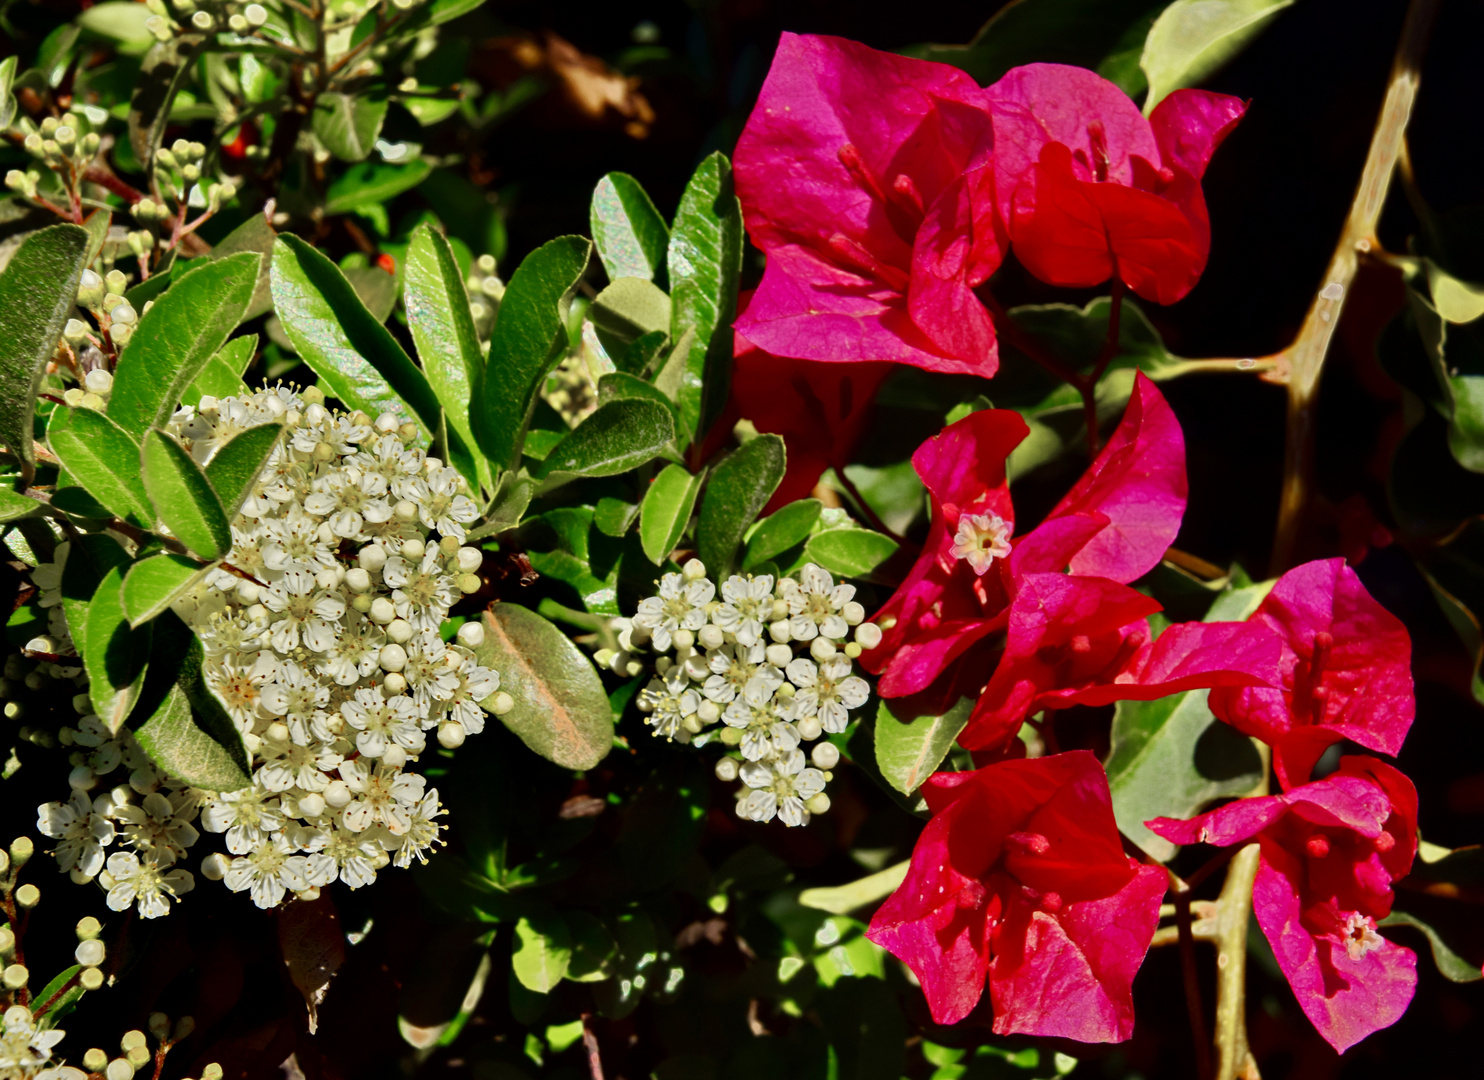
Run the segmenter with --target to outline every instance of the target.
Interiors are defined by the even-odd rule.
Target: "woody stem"
[[[1096,388],[1109,363],[1117,353],[1120,339],[1121,309],[1124,289],[1115,261],[1111,282],[1110,307],[1105,342],[1095,362],[1092,372],[1080,378],[1074,383],[1082,397],[1087,434],[1089,458],[1095,459],[1099,450],[1099,435],[1096,399]]]
[[[1245,977],[1248,924],[1252,907],[1252,892],[1261,849],[1255,842],[1244,847],[1232,858],[1219,899],[1217,919],[1217,989],[1214,1042],[1217,1053],[1215,1080],[1258,1080],[1257,1067],[1248,1047],[1245,1023]]]
[[[1188,1012],[1196,1058],[1196,1076],[1201,1080],[1209,1080],[1211,1073],[1211,1056],[1205,1030],[1204,1014],[1196,965],[1191,909],[1191,886],[1172,872],[1170,872],[1170,888],[1174,897],[1182,971]]]
[[[1288,406],[1284,475],[1270,573],[1279,575],[1293,564],[1298,534],[1311,494],[1315,430],[1315,407],[1321,370],[1348,291],[1356,276],[1360,254],[1376,247],[1375,232],[1402,147],[1404,134],[1418,90],[1421,58],[1440,0],[1411,0],[1396,52],[1387,90],[1350,212],[1317,294],[1293,343],[1280,356],[1288,365]]]

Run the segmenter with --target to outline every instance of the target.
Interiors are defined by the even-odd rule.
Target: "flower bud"
[[[741,729],[729,726],[725,726],[720,731],[718,736],[723,745],[734,747],[738,746],[742,740],[743,734]]]
[[[109,337],[117,347],[124,347],[132,337],[135,327],[132,323],[117,323],[110,327]]]
[[[107,1053],[100,1048],[94,1047],[86,1051],[82,1059],[83,1066],[89,1072],[94,1073],[103,1071],[107,1065]]]
[[[825,771],[833,769],[838,763],[840,759],[839,749],[831,742],[826,741],[817,743],[812,749],[810,757],[814,766]]]
[[[126,1051],[125,1058],[136,1070],[145,1067],[152,1059],[153,1055],[147,1046],[142,1045]]]
[[[448,749],[455,749],[464,743],[466,736],[465,730],[462,725],[454,721],[447,721],[439,724],[437,737],[440,745]]]
[[[251,3],[243,11],[244,17],[249,25],[255,28],[263,26],[267,20],[267,11],[261,4]]]
[[[802,740],[807,741],[812,741],[819,738],[823,732],[822,723],[817,716],[808,716],[800,718],[795,722],[795,726],[799,732]]]
[[[765,651],[766,660],[775,667],[782,669],[792,660],[793,654],[788,645],[782,644],[768,645]]]
[[[485,637],[485,632],[481,622],[471,621],[463,624],[459,629],[456,636],[459,643],[467,648],[474,649],[482,645]]]
[[[392,643],[383,647],[378,654],[379,667],[388,672],[400,672],[405,668],[407,661],[407,654],[400,644]]]
[[[79,283],[77,302],[80,306],[91,309],[97,308],[105,296],[106,288],[103,279],[91,269],[83,270]]]
[[[6,926],[0,926],[0,956],[7,956],[13,953],[15,944],[14,933],[7,924]]]
[[[812,815],[818,815],[826,812],[830,809],[831,802],[828,795],[823,792],[819,792],[805,803],[806,810]]]
[[[394,672],[386,675],[382,685],[384,695],[389,698],[404,693],[408,686],[405,678],[401,673]]]
[[[105,275],[104,280],[108,291],[122,297],[127,288],[128,278],[123,272],[117,269],[112,269]]]
[[[75,929],[76,935],[79,941],[89,941],[97,938],[101,934],[102,926],[98,919],[92,916],[86,916],[77,923]]]
[[[174,1029],[170,1037],[172,1042],[179,1042],[190,1036],[194,1032],[195,1022],[193,1016],[187,1015],[179,1018],[174,1025]]]
[[[27,863],[34,853],[34,843],[30,838],[22,836],[14,840],[9,848],[9,855],[12,862],[17,869],[21,868]]]
[[[403,523],[411,522],[417,518],[417,508],[415,504],[407,500],[400,500],[393,507],[394,516]],[[419,550],[419,558],[421,553]]]
[[[715,776],[724,782],[731,782],[737,779],[739,772],[738,762],[732,757],[722,757],[715,763]]]
[[[504,691],[500,691],[495,696],[493,704],[493,712],[498,716],[502,716],[510,712],[514,707],[514,700],[511,695]]]
[[[415,631],[411,624],[405,620],[398,618],[387,625],[386,633],[391,642],[397,645],[405,645],[414,635]],[[393,668],[387,670],[400,670],[400,668]]]
[[[813,639],[810,645],[810,654],[821,663],[830,659],[836,655],[837,650],[833,641],[821,635]]]
[[[854,637],[864,650],[874,649],[880,645],[883,636],[881,628],[874,623],[862,623],[855,630]]]
[[[370,616],[371,620],[379,625],[385,626],[391,623],[396,617],[395,607],[390,600],[385,597],[378,597],[371,603]]]
[[[156,1011],[150,1014],[147,1020],[147,1027],[157,1041],[163,1041],[168,1038],[170,1029],[170,1019],[165,1013]]]
[[[24,149],[29,153],[37,157],[42,156],[43,150],[43,137],[38,133],[34,132],[27,135],[23,142]]]
[[[228,857],[220,853],[214,853],[205,857],[201,863],[201,872],[208,880],[217,881],[222,880],[231,861]]]
[[[702,579],[706,576],[706,568],[704,563],[698,558],[692,558],[685,563],[682,568],[682,575],[688,581],[694,581]]]
[[[483,561],[483,553],[480,549],[472,547],[462,547],[458,549],[456,564],[460,571],[466,573],[473,573],[481,568]]]
[[[341,780],[334,780],[329,783],[322,794],[327,804],[333,808],[340,809],[347,805],[352,799],[353,795],[345,781]]]
[[[699,703],[697,714],[703,723],[710,724],[720,719],[721,713],[720,705],[709,699],[704,699]]]
[[[457,579],[457,586],[464,595],[471,595],[479,592],[482,587],[482,582],[478,575],[472,574],[461,574]]]
[[[19,908],[28,909],[36,907],[40,898],[40,891],[36,885],[28,883],[20,887],[14,894],[15,902]]]
[[[408,758],[406,750],[398,744],[389,744],[382,753],[380,759],[383,764],[390,767],[399,769],[405,766]]]
[[[214,21],[211,15],[207,12],[198,10],[191,17],[191,23],[198,30],[205,32],[211,31],[214,25]]]
[[[769,636],[772,641],[779,644],[785,644],[791,640],[790,624],[788,618],[781,618],[769,625],[768,630]]]
[[[97,967],[102,964],[106,956],[106,948],[103,942],[95,938],[80,942],[76,948],[74,955],[78,964],[84,967]]]
[[[86,342],[90,334],[90,327],[84,322],[77,319],[69,319],[64,327],[63,336],[69,343],[75,346],[79,346]]]
[[[363,615],[369,613],[373,603],[373,597],[363,593],[354,597],[351,602],[351,607],[355,610]]]
[[[691,631],[683,629],[678,629],[672,635],[672,639],[673,645],[677,653],[692,649],[695,643],[695,636]]]
[[[384,548],[377,544],[371,544],[361,549],[358,555],[358,563],[361,568],[372,573],[378,572],[383,569],[388,556]]]
[[[4,968],[3,973],[0,973],[0,983],[8,990],[17,990],[27,985],[29,978],[29,970],[22,964],[11,964]]]
[[[87,373],[84,379],[84,384],[87,390],[100,396],[111,393],[113,377],[108,371],[101,369],[93,369]]]
[[[94,991],[99,989],[104,985],[105,977],[101,968],[94,967],[83,970],[80,975],[80,984],[85,990]]]

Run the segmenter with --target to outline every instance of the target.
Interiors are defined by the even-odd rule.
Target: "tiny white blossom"
[[[176,900],[194,887],[194,876],[188,871],[179,868],[163,872],[160,866],[150,860],[142,860],[132,852],[116,852],[108,857],[105,873],[113,883],[109,885],[106,902],[109,908],[120,912],[135,904],[140,915],[146,918],[158,918],[169,913],[169,900]]]
[[[981,514],[964,514],[960,516],[951,551],[954,558],[966,560],[976,575],[983,576],[989,569],[994,559],[1003,559],[1011,553],[1010,533],[1012,527],[995,513]]]
[[[69,871],[75,867],[89,877],[95,877],[103,867],[105,850],[115,837],[115,827],[105,814],[95,810],[93,800],[85,791],[74,791],[69,801],[42,804],[38,809],[38,830],[47,837],[61,841],[53,850],[60,870]]]

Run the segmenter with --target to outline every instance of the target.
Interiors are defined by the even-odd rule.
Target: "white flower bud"
[[[373,622],[384,626],[390,624],[396,617],[395,607],[390,600],[385,597],[378,597],[371,603],[370,617]]]
[[[388,672],[400,672],[405,668],[407,661],[407,655],[401,645],[393,643],[383,647],[378,654],[378,661],[381,668]]]
[[[454,749],[464,744],[466,733],[462,725],[454,721],[447,721],[439,725],[437,737],[440,745],[448,749]]]
[[[720,719],[721,713],[720,705],[709,699],[703,699],[699,705],[697,714],[704,723],[708,724],[713,723]]]
[[[84,322],[77,319],[69,319],[65,325],[63,333],[64,338],[72,345],[80,345],[87,340],[90,334],[90,327]]]
[[[261,589],[256,583],[245,580],[240,580],[235,587],[235,595],[239,602],[246,606],[257,604],[261,597]]]
[[[355,567],[346,572],[344,582],[345,586],[353,592],[362,593],[369,589],[371,584],[369,572],[365,569],[360,567]]]
[[[840,751],[832,742],[824,741],[815,744],[811,751],[810,757],[814,766],[825,771],[833,769],[840,760]]]
[[[89,269],[83,271],[79,282],[78,305],[88,308],[95,308],[102,300],[105,294],[105,286],[101,277],[95,272]]]
[[[344,780],[333,780],[326,787],[322,794],[325,801],[329,806],[337,809],[344,808],[352,799],[353,795]]]
[[[500,691],[495,696],[493,704],[493,712],[498,716],[502,716],[510,712],[514,707],[515,703],[511,695],[504,691]]]
[[[874,623],[861,623],[854,632],[855,641],[859,643],[864,650],[873,649],[880,645],[883,636],[881,628]]]
[[[400,500],[393,507],[394,516],[403,523],[409,523],[417,518],[417,508],[415,504],[407,500]]]
[[[96,967],[103,963],[106,957],[106,947],[101,940],[94,939],[81,942],[77,947],[74,954],[77,963],[84,967]]]
[[[102,928],[101,924],[97,918],[92,916],[86,916],[76,924],[75,931],[79,941],[87,941],[96,938],[101,934]]]
[[[135,327],[132,323],[117,323],[110,327],[109,335],[114,344],[119,347],[125,346],[132,337]]]
[[[200,869],[203,876],[209,880],[216,881],[222,880],[231,861],[229,857],[221,853],[214,853],[207,856],[202,860]]]
[[[456,562],[457,568],[463,573],[473,573],[479,570],[483,562],[483,553],[480,549],[472,547],[462,547],[457,550]]]
[[[40,891],[36,885],[28,883],[16,890],[14,894],[15,903],[21,908],[28,909],[36,907],[40,898]]]
[[[105,1080],[132,1080],[135,1073],[135,1068],[127,1059],[120,1057],[110,1061],[104,1073]]]
[[[814,815],[823,814],[829,810],[831,803],[828,795],[824,792],[820,792],[805,802],[805,806],[809,814]]]
[[[402,674],[394,672],[386,675],[382,683],[383,695],[389,698],[396,696],[405,692],[407,688],[407,683],[405,678]]]
[[[387,626],[386,633],[391,642],[402,646],[411,639],[415,632],[411,624],[405,620],[399,618],[394,620]]]
[[[695,641],[695,637],[693,633],[684,629],[678,629],[672,635],[672,640],[674,648],[677,654],[683,653],[693,648]]]
[[[692,558],[685,563],[682,568],[682,575],[688,581],[695,581],[706,577],[706,568],[704,563],[700,559]]]
[[[385,412],[378,415],[375,420],[374,425],[377,432],[383,434],[389,434],[395,432],[401,424],[397,414]]]
[[[401,553],[404,558],[411,560],[417,560],[422,558],[427,550],[424,541],[415,538],[404,541],[401,547]]]
[[[243,15],[248,24],[255,28],[263,26],[267,22],[268,12],[261,4],[251,3],[243,11]]]
[[[315,818],[324,813],[326,805],[324,797],[318,793],[308,793],[298,800],[299,816],[307,818]]]
[[[715,765],[715,776],[724,782],[731,782],[737,779],[739,772],[738,762],[732,757],[721,757]]]
[[[770,639],[775,643],[784,644],[791,640],[790,624],[788,618],[781,618],[769,625],[768,630]]]
[[[822,662],[830,659],[836,655],[837,650],[833,641],[821,635],[815,638],[810,644],[810,653],[817,661]]]
[[[823,731],[822,724],[817,716],[806,716],[796,721],[795,725],[804,741],[812,741],[819,738]]]
[[[467,648],[474,649],[479,647],[483,642],[486,634],[481,622],[471,621],[463,624],[459,629],[456,636],[459,643]]]
[[[358,555],[358,562],[360,567],[368,572],[375,573],[381,571],[385,565],[388,556],[384,548],[377,544],[371,544],[361,549]]]
[[[109,291],[121,297],[127,289],[128,279],[124,273],[117,269],[112,269],[105,275],[103,280]]]
[[[720,648],[725,643],[725,635],[721,628],[713,624],[706,624],[696,634],[702,648],[709,650]]]
[[[792,650],[786,644],[776,644],[767,646],[765,653],[768,663],[780,669],[784,668],[793,658]]]
[[[95,991],[103,986],[105,977],[100,968],[87,968],[80,973],[79,981],[84,990]]]
[[[98,395],[106,395],[111,392],[113,377],[108,371],[101,369],[93,369],[87,373],[84,379],[84,384],[87,390]],[[71,319],[70,323],[76,321]]]

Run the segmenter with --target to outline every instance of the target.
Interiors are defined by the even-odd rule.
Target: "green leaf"
[[[772,433],[754,438],[726,458],[714,468],[703,499],[697,530],[697,543],[701,559],[714,579],[721,580],[730,574],[743,535],[781,482],[785,471],[785,450],[782,438]]]
[[[1427,396],[1448,421],[1447,443],[1455,461],[1475,473],[1484,472],[1484,327],[1450,324],[1426,297],[1411,287],[1407,293],[1410,311],[1420,336],[1422,347],[1441,395],[1435,391]]]
[[[373,418],[384,412],[411,413],[425,440],[439,427],[439,404],[426,378],[384,326],[366,309],[343,274],[330,260],[296,236],[283,235],[275,243],[271,274],[273,300],[285,331],[298,353],[339,400],[352,409],[362,409]]]
[[[145,23],[150,17],[149,9],[131,0],[106,0],[79,13],[76,18],[76,24],[90,33],[120,43],[147,43],[154,40]]]
[[[128,117],[129,142],[137,161],[149,169],[166,125],[170,121],[171,106],[184,80],[198,57],[210,40],[205,33],[188,32],[176,35],[166,42],[156,42],[146,52],[131,96]]]
[[[181,396],[181,405],[199,406],[201,397],[209,395],[218,399],[231,396],[246,397],[250,392],[241,375],[251,362],[257,350],[258,335],[248,334],[231,340],[210,358],[192,383]]]
[[[494,535],[519,525],[535,493],[537,483],[523,473],[508,471],[503,475],[489,509],[485,515],[484,522],[468,533],[468,539],[472,541],[487,536]]]
[[[243,317],[244,322],[255,318],[271,309],[272,305],[270,274],[273,246],[277,234],[262,213],[254,213],[216,244],[204,259],[216,260],[240,253],[254,253],[260,256],[259,272],[252,298]],[[245,363],[238,374],[245,370]]]
[[[141,457],[144,486],[154,507],[157,518],[183,545],[205,560],[221,559],[231,548],[230,519],[202,469],[175,439],[157,430],[145,433]]]
[[[101,583],[114,567],[125,573],[131,560],[118,541],[103,533],[81,534],[71,541],[63,568],[61,586],[63,610],[80,654],[85,656],[86,634],[90,604]]]
[[[605,176],[595,188],[591,204],[590,219],[593,238],[606,272],[612,282],[629,276],[654,281],[663,274],[669,235],[665,222],[637,180],[627,174],[614,172]]]
[[[175,412],[188,389],[241,322],[256,286],[261,257],[251,253],[242,253],[195,267],[178,279],[145,313],[120,357],[107,409],[109,417],[137,439],[152,427],[162,426]]]
[[[599,499],[594,509],[594,526],[604,535],[616,538],[622,538],[637,518],[639,511],[638,505],[615,498],[606,496]]]
[[[677,545],[689,521],[705,475],[704,471],[693,476],[680,464],[671,464],[666,466],[654,480],[641,502],[639,535],[645,555],[656,565],[662,565]]]
[[[771,559],[804,541],[809,535],[820,516],[822,504],[819,500],[810,498],[796,501],[781,508],[760,522],[748,537],[741,566],[744,571]]]
[[[164,772],[193,786],[212,791],[233,791],[251,785],[250,765],[241,737],[221,704],[203,692],[200,643],[173,615],[164,617],[155,635],[155,652],[141,705],[151,704],[147,718],[132,732],[142,748]],[[164,680],[178,672],[178,680],[165,685]]]
[[[694,439],[702,439],[722,409],[728,396],[733,352],[733,329],[742,251],[741,207],[734,192],[731,166],[725,155],[717,152],[705,159],[692,177],[681,198],[669,242],[668,261],[672,303],[671,338],[678,342],[687,329],[695,333],[677,395],[683,433]]]
[[[952,748],[958,735],[966,725],[974,705],[974,699],[964,697],[942,715],[898,716],[891,708],[891,702],[882,699],[876,715],[875,734],[875,760],[882,774],[893,787],[904,795],[911,796],[939,766]],[[904,702],[896,702],[898,710],[903,709]]]
[[[138,561],[129,568],[125,576],[122,593],[123,605],[132,625],[137,627],[155,618],[214,569],[214,565],[202,566],[187,557],[173,553],[161,553]]]
[[[385,95],[354,95],[331,91],[322,94],[316,99],[312,122],[313,133],[331,154],[342,161],[359,163],[370,154],[379,135],[387,112],[388,102]]]
[[[13,491],[8,488],[0,488],[0,522],[9,522],[36,514],[44,506],[41,502]]]
[[[361,162],[351,166],[332,182],[327,190],[324,211],[325,215],[337,215],[369,207],[381,207],[398,195],[419,185],[432,171],[432,165],[425,160],[416,159],[404,164],[393,165],[370,162]]]
[[[578,982],[599,982],[610,977],[612,972],[609,962],[617,952],[617,944],[608,928],[597,917],[582,911],[568,911],[563,914],[572,938],[572,958],[565,978]]]
[[[844,886],[805,889],[799,895],[798,901],[801,906],[838,915],[844,915],[861,908],[878,903],[893,892],[904,881],[910,865],[910,860],[905,860]]]
[[[608,373],[599,378],[598,393],[598,400],[600,407],[614,401],[635,399],[648,401],[663,405],[673,418],[675,411],[675,405],[660,389],[636,376],[621,371]]]
[[[1174,90],[1198,84],[1237,54],[1266,27],[1271,18],[1295,0],[1175,0],[1156,20],[1146,40],[1140,64],[1145,73],[1149,88],[1144,108],[1146,117],[1160,101]]]
[[[623,352],[626,347],[647,333],[662,332],[669,334],[672,318],[672,304],[669,296],[647,279],[625,276],[616,280],[600,292],[588,309],[587,316],[592,322],[601,342],[610,355]]]
[[[1383,927],[1410,926],[1422,932],[1428,940],[1434,961],[1440,974],[1454,983],[1466,983],[1478,981],[1484,976],[1480,968],[1464,959],[1452,950],[1433,927],[1416,916],[1394,908],[1389,915],[1378,921],[1377,925]]]
[[[567,348],[566,325],[570,299],[585,270],[591,250],[591,242],[579,237],[563,237],[549,242],[527,256],[514,273],[504,295],[492,332],[486,363],[476,385],[471,412],[475,442],[496,467],[509,470],[518,464],[527,429],[543,379]]]
[[[62,407],[54,412],[47,431],[48,444],[73,479],[115,516],[146,526],[152,525],[154,517],[140,471],[140,444],[109,417],[90,409]]]
[[[377,322],[384,324],[391,313],[395,309],[399,283],[395,275],[387,272],[378,266],[344,268],[342,272],[367,310]]]
[[[414,230],[404,264],[404,299],[408,322],[425,375],[444,412],[447,422],[467,448],[476,446],[470,418],[471,394],[483,365],[463,277],[448,241],[425,223]],[[476,475],[467,479],[488,489],[494,486],[488,462],[481,456],[475,455]]]
[[[50,1007],[37,1020],[37,1027],[43,1030],[55,1028],[58,1022],[74,1009],[78,1000],[87,992],[79,981],[73,982],[82,970],[81,965],[74,965],[60,971],[32,1000],[38,1006],[43,1003],[49,1003]]]
[[[253,427],[243,431],[218,448],[205,467],[206,477],[220,501],[229,522],[235,519],[240,509],[268,462],[283,433],[282,425],[271,423]]]
[[[594,477],[619,475],[652,460],[675,438],[674,424],[670,410],[660,403],[636,399],[624,399],[601,406],[553,447],[534,474],[539,480],[558,472]]]
[[[533,751],[565,768],[581,770],[591,769],[608,754],[613,742],[613,715],[600,679],[589,658],[559,629],[534,612],[513,603],[496,602],[482,616],[486,639],[475,652],[479,663],[498,672],[502,689],[514,699],[514,708],[498,718]],[[481,702],[487,709],[493,702]]]
[[[968,72],[981,85],[993,84],[1013,66],[1034,62],[1054,62],[1094,68],[1117,47],[1129,27],[1164,7],[1169,0],[1021,0],[1002,6],[967,45],[925,45],[906,50],[909,55],[954,65]]]
[[[79,647],[89,681],[89,691],[94,711],[113,734],[119,731],[139,698],[149,657],[152,634],[150,627],[132,628],[123,605],[124,568],[116,566],[107,572],[86,607],[86,621],[74,638]]]
[[[1435,308],[1446,321],[1455,324],[1468,324],[1484,315],[1484,288],[1464,281],[1449,274],[1443,270],[1431,259],[1425,259],[1428,288]]]
[[[89,214],[82,224],[89,235],[89,245],[84,257],[84,266],[91,266],[100,256],[112,223],[112,212],[107,209],[98,209]]]
[[[805,556],[838,576],[851,577],[865,577],[887,560],[898,550],[900,544],[885,535],[862,528],[837,528],[822,532],[809,539],[805,546]]]
[[[58,224],[30,234],[14,252],[0,277],[0,441],[19,460],[23,483],[29,484],[35,469],[33,423],[40,380],[55,351],[76,296],[89,239],[87,231],[76,225]]]
[[[18,64],[18,56],[12,55],[0,62],[0,130],[8,129],[14,119],[16,108],[16,103],[13,91],[14,79]]]

